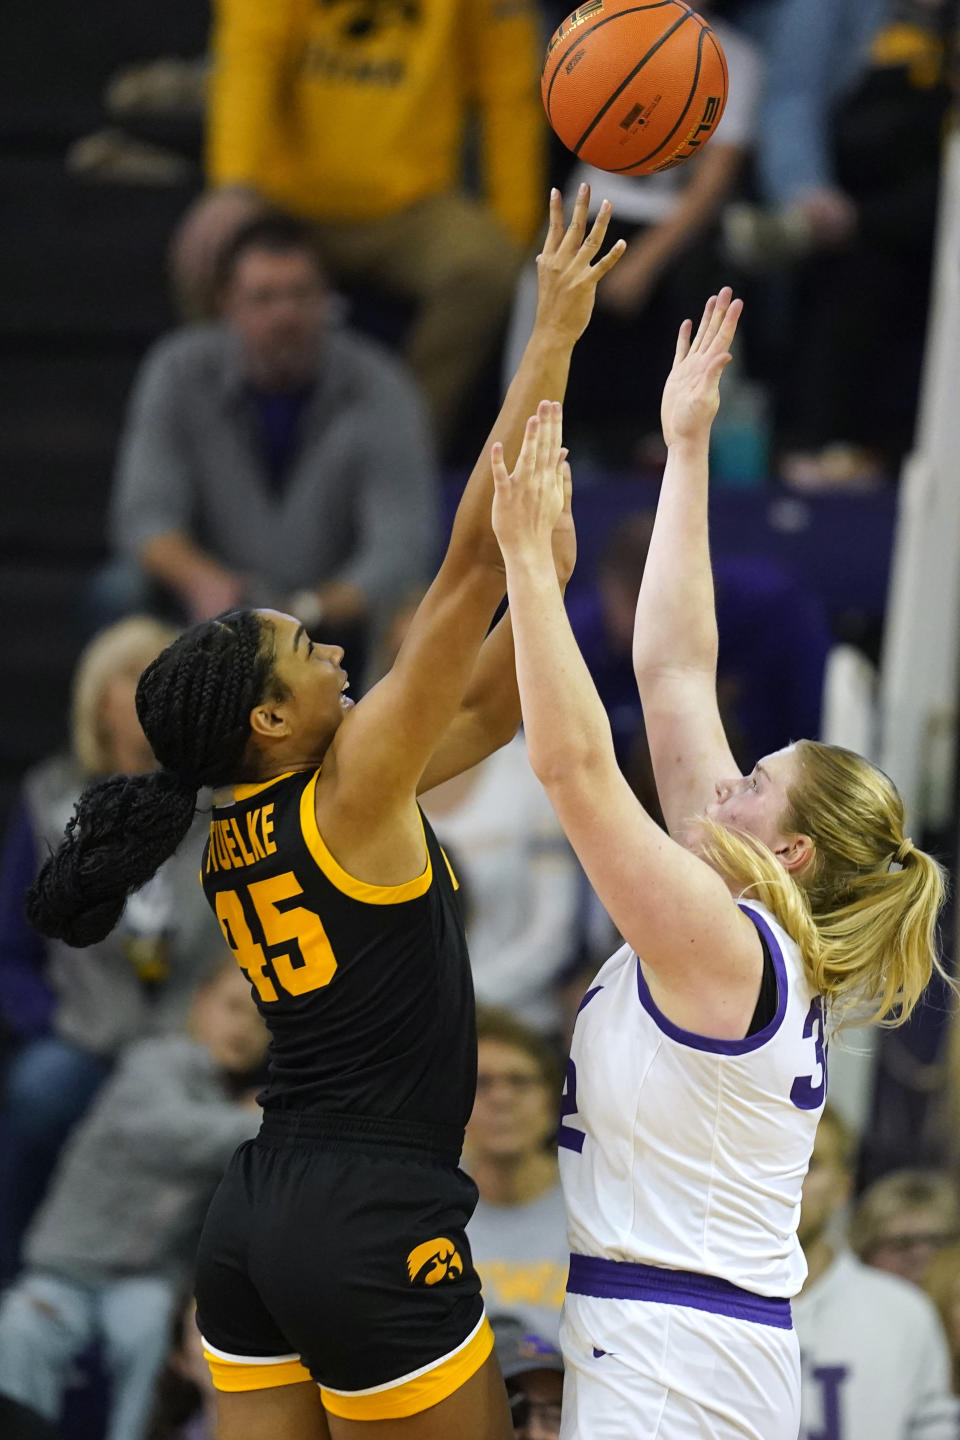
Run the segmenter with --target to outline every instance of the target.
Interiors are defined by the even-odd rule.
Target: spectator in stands
[[[937,1308],[947,1339],[950,1351],[952,1392],[956,1396],[960,1396],[960,1244],[954,1244],[938,1251],[924,1273],[923,1286]]]
[[[801,1440],[915,1440],[956,1440],[958,1415],[950,1393],[948,1354],[943,1331],[933,1305],[914,1287],[862,1264],[843,1244],[837,1220],[850,1195],[854,1146],[851,1134],[838,1113],[828,1106],[821,1119],[803,1191],[798,1235],[808,1264],[807,1281],[792,1307],[802,1360]]]
[[[518,260],[533,238],[541,215],[545,127],[537,88],[542,39],[534,0],[433,0],[372,0],[304,6],[293,0],[217,0],[208,120],[208,191],[187,215],[174,246],[174,273],[184,304],[194,311],[208,305],[217,249],[237,226],[266,202],[313,222],[328,269],[336,280],[378,289],[412,302],[418,311],[407,343],[407,356],[423,386],[442,442],[446,442],[474,377],[506,314]],[[467,121],[473,111],[479,115],[480,200],[461,188]]]
[[[235,234],[222,260],[222,320],[215,325],[187,327],[160,341],[146,358],[132,400],[120,450],[112,512],[113,543],[131,564],[172,592],[189,621],[198,621],[237,605],[272,605],[296,611],[319,640],[329,633],[357,654],[367,623],[375,624],[385,606],[423,576],[431,563],[435,524],[434,474],[425,418],[412,381],[399,363],[367,339],[331,324],[323,276],[309,229],[284,217],[267,215]]]
[[[190,1267],[206,1203],[236,1146],[256,1134],[260,1115],[250,1086],[266,1055],[266,1032],[251,999],[249,982],[230,956],[197,993],[191,1011],[190,1035],[141,1041],[130,1050],[67,1147],[47,1197],[27,1236],[25,1271],[0,1301],[0,1392],[56,1423],[71,1361],[94,1337],[101,1342],[112,1388],[107,1440],[143,1440],[156,1379],[166,1352],[173,1311]]]
[[[571,957],[584,878],[545,793],[528,764],[524,738],[520,734],[473,769],[422,796],[423,808],[448,853],[464,892],[467,934],[477,999],[484,1004],[505,1007],[544,1035],[557,1035],[562,1024],[555,983]]]
[[[138,674],[175,636],[176,631],[142,615],[119,622],[94,639],[79,659],[73,682],[71,753],[52,757],[28,772],[8,831],[0,867],[0,1009],[15,1045],[0,1090],[0,1277],[9,1278],[16,1270],[22,1233],[44,1189],[63,1140],[110,1071],[118,1053],[127,1044],[146,1035],[181,1030],[195,987],[205,977],[209,954],[222,940],[195,878],[208,824],[200,815],[183,846],[150,883],[130,899],[121,922],[105,941],[82,950],[39,938],[24,917],[24,897],[43,860],[60,839],[81,790],[90,781],[116,772],[141,773],[156,765],[137,718],[134,700]]]
[[[594,210],[605,197],[613,204],[613,216],[608,234],[628,239],[628,249],[609,285],[599,291],[595,314],[571,365],[564,422],[573,453],[592,455],[609,464],[628,464],[636,460],[664,464],[665,454],[659,424],[661,376],[670,370],[679,324],[685,315],[700,314],[703,296],[729,280],[729,263],[721,258],[717,245],[719,212],[734,190],[753,140],[760,83],[760,52],[732,24],[713,15],[711,6],[703,0],[692,7],[706,12],[724,48],[730,76],[726,109],[713,137],[696,160],[660,174],[638,177],[601,172],[582,163],[575,166],[566,184],[572,194],[582,182],[590,183]],[[536,294],[534,276],[525,272],[518,290],[503,373],[510,375],[532,328]]]
[[[947,1174],[922,1170],[900,1170],[887,1175],[873,1183],[861,1197],[851,1224],[851,1247],[865,1264],[920,1284],[928,1267],[937,1254],[960,1238],[960,1203],[955,1182]]]
[[[924,337],[939,179],[943,122],[948,102],[948,26],[956,24],[952,0],[779,0],[773,27],[757,159],[762,195],[772,217],[743,212],[730,227],[736,253],[749,260],[779,247],[786,258],[802,259],[791,313],[804,315],[801,328],[780,315],[784,369],[779,421],[785,449],[781,467],[785,480],[804,489],[867,484],[893,469],[911,444]]]
[[[495,1338],[495,1347],[506,1386],[514,1427],[514,1440],[559,1440],[564,1368],[561,1355],[555,1346],[541,1336],[529,1332],[518,1317],[510,1314],[491,1317]]]
[[[467,1231],[474,1261],[483,1283],[489,1313],[508,1312],[520,1318],[524,1325],[556,1346],[568,1265],[566,1224],[554,1144],[560,1086],[557,1056],[544,1039],[505,1011],[481,1008],[478,1013],[478,1075],[476,1103],[467,1129],[464,1165],[477,1184],[480,1199]]]

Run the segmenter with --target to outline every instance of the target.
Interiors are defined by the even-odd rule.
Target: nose
[[[715,791],[717,800],[721,803],[727,799],[731,793],[732,787],[730,781],[719,781],[715,783]]]
[[[337,646],[326,646],[327,657],[335,666],[339,667],[343,660],[345,654],[343,647]]]

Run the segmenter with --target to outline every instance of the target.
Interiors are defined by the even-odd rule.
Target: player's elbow
[[[533,771],[551,799],[559,798],[563,793],[573,791],[588,791],[594,781],[600,777],[612,759],[612,747],[607,736],[585,734],[572,741],[558,746],[549,739],[538,745],[527,737],[528,755]]]

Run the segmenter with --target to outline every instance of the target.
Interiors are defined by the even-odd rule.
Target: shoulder
[[[27,771],[22,782],[24,793],[29,803],[40,797],[47,799],[59,799],[67,797],[78,797],[89,777],[85,777],[73,756],[68,753],[58,753],[39,762]]]
[[[84,787],[93,778],[84,774],[75,759],[69,754],[59,754],[42,761],[27,772],[22,783],[23,809],[37,837],[55,847],[63,837],[63,832]]]
[[[218,323],[183,326],[158,339],[147,352],[141,365],[141,374],[148,374],[155,379],[162,378],[183,389],[201,373],[215,374],[221,371],[231,350],[231,339],[226,327]]]
[[[779,961],[789,973],[805,973],[801,952],[797,943],[767,906],[756,900],[741,896],[736,902],[739,910],[748,916],[770,948],[772,959],[776,965]]]

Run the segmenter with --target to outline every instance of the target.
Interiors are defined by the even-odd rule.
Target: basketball
[[[590,0],[571,13],[557,29],[548,44],[541,81],[542,98],[551,126],[565,146],[584,162],[615,174],[644,175],[672,168],[695,156],[714,132],[726,104],[728,77],[724,53],[710,25],[682,0],[652,0],[638,5],[627,0]]]

